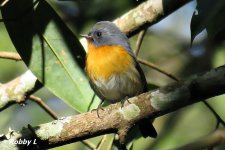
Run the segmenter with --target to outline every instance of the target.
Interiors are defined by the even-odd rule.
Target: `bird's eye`
[[[102,32],[98,31],[97,30],[96,35],[97,37],[101,37],[102,36]]]

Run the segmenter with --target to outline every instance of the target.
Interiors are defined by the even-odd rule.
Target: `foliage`
[[[83,49],[76,37],[66,26],[47,2],[41,1],[36,4],[29,0],[24,0],[22,1],[15,1],[2,9],[2,14],[3,18],[16,18],[20,14],[24,14],[26,11],[26,15],[22,17],[22,20],[10,22],[5,22],[6,27],[13,43],[18,52],[26,64],[44,85],[44,86],[48,88],[57,96],[69,104],[79,112],[83,112],[87,111],[91,100],[94,94],[91,90],[86,79],[83,71],[85,54]],[[23,3],[23,8],[18,7]]]

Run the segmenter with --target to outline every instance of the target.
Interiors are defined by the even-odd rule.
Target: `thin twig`
[[[97,146],[97,150],[101,150],[103,145],[106,140],[108,135],[104,135],[100,141]]]
[[[219,123],[221,123],[225,128],[225,122],[223,120],[212,107],[211,105],[210,107],[210,104],[208,102],[204,101],[203,102],[213,114],[216,118]]]
[[[140,63],[149,67],[156,70],[161,73],[178,82],[181,80],[179,79],[170,73],[169,73],[162,69],[158,66],[157,66],[154,64],[148,61],[138,58],[138,60]]]
[[[58,118],[55,112],[44,103],[41,99],[41,98],[38,97],[33,95],[30,95],[29,98],[33,101],[35,102],[40,106],[53,118],[57,120]],[[84,140],[80,142],[82,142],[82,143],[91,149],[92,149],[94,150],[96,147],[94,144],[87,140]]]
[[[96,149],[96,145],[91,142],[87,140],[82,140],[84,141],[80,141],[89,148],[93,150],[94,150]]]
[[[2,7],[10,0],[2,0],[0,3],[0,7]]]
[[[0,58],[9,59],[18,61],[22,60],[19,54],[15,52],[5,52],[1,51],[0,54]]]
[[[57,120],[58,118],[55,112],[44,103],[41,99],[41,98],[38,97],[33,95],[30,95],[29,98],[33,101],[35,102],[41,107],[53,118]]]
[[[141,45],[145,34],[147,30],[148,29],[145,29],[139,32],[141,33],[138,34],[138,38],[136,43],[136,47],[135,51],[134,51],[136,56],[137,56],[140,50]]]

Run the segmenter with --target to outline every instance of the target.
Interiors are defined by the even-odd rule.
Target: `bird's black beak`
[[[80,34],[80,36],[90,40],[92,39],[92,36],[83,34]]]

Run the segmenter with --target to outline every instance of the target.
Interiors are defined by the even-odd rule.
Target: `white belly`
[[[110,101],[111,103],[119,101],[127,97],[131,97],[139,94],[143,92],[144,85],[141,82],[140,75],[136,68],[131,68],[130,70],[125,73],[124,73],[113,75],[107,80],[97,79],[94,83],[98,90],[98,93],[106,100]]]

